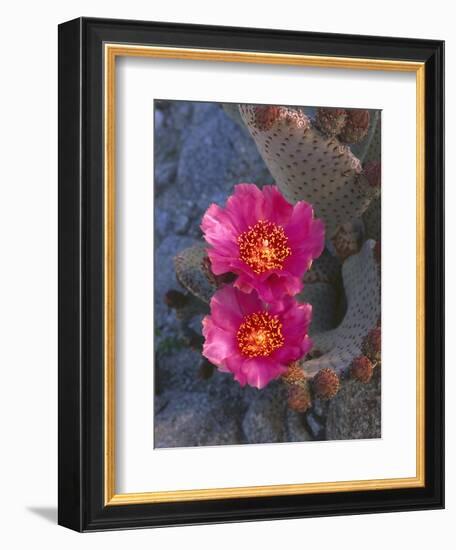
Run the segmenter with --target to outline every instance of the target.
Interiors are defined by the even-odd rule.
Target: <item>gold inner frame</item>
[[[425,340],[424,335],[425,307],[424,285],[425,247],[425,214],[424,210],[425,164],[424,134],[425,124],[425,63],[402,61],[265,53],[113,44],[104,44],[104,358],[104,487],[105,505],[119,505],[270,496],[421,487],[425,487],[424,456],[424,406],[424,366]],[[416,245],[417,258],[416,267],[417,300],[416,323],[416,477],[258,486],[116,494],[115,489],[115,182],[116,58],[121,56],[201,60],[225,62],[276,64],[328,68],[414,72],[416,76],[416,176],[417,180]]]

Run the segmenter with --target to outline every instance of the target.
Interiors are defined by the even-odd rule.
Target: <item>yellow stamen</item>
[[[238,240],[240,259],[252,268],[255,273],[259,274],[272,269],[282,269],[284,260],[291,254],[291,250],[288,244],[288,239],[283,228],[272,222],[261,220],[246,231],[239,235]]]
[[[282,324],[276,316],[272,316],[267,312],[263,311],[248,315],[240,326],[237,333],[237,339],[240,351],[245,355],[251,358],[256,357],[264,357],[270,355],[284,344],[284,338],[282,334]]]

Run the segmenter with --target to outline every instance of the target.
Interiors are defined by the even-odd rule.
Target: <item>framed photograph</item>
[[[443,430],[443,265],[444,43],[439,41],[80,18],[59,26],[59,524],[78,531],[86,531],[440,508],[444,507]]]

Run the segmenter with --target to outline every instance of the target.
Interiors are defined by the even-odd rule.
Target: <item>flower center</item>
[[[270,355],[284,344],[284,338],[282,334],[282,324],[276,316],[271,316],[268,312],[262,311],[246,316],[243,322],[240,326],[237,332],[237,340],[241,353],[251,358],[256,357],[264,357]]]
[[[288,244],[288,239],[283,228],[275,223],[268,221],[260,220],[246,231],[240,234],[238,238],[238,242],[241,260],[251,267],[254,272],[259,274],[272,269],[282,269],[284,260],[291,254],[291,250]]]

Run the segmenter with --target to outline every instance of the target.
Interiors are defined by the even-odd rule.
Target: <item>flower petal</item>
[[[262,188],[263,196],[262,215],[262,219],[274,222],[279,225],[284,226],[291,220],[294,209],[292,205],[287,202],[276,186],[269,185]]]
[[[245,362],[247,382],[250,386],[255,387],[262,390],[268,383],[282,375],[286,371],[286,367],[280,364],[273,359],[269,357],[267,358],[256,358],[250,359]]]
[[[235,334],[233,331],[225,330],[217,326],[210,317],[206,316],[203,320],[203,335],[205,338],[202,354],[212,363],[220,367],[224,365],[226,359],[236,352],[237,346],[235,338]]]
[[[226,285],[215,293],[211,301],[211,314],[203,319],[203,334],[205,341],[202,354],[218,366],[219,370],[231,373],[236,381],[243,386],[247,384],[260,389],[264,387],[272,380],[280,376],[291,362],[300,359],[311,349],[312,343],[307,335],[312,309],[309,304],[299,304],[292,296],[285,296],[271,303],[261,301],[256,291],[252,290],[248,295],[231,285]],[[270,354],[253,356],[244,354],[238,340],[239,328],[251,314],[263,312],[276,317],[280,323],[283,342]]]
[[[295,295],[302,290],[302,276],[310,268],[312,261],[322,253],[324,246],[324,223],[320,220],[314,219],[312,206],[302,200],[293,206],[289,204],[275,186],[265,186],[261,189],[253,184],[242,183],[235,186],[233,194],[228,198],[225,208],[212,204],[205,213],[201,226],[205,239],[211,247],[208,251],[213,273],[218,276],[230,272],[238,276],[235,286],[246,293],[256,290],[262,300],[269,301],[280,299],[284,294]],[[258,273],[240,257],[239,236],[260,221],[266,221],[284,228],[290,250],[290,254],[279,267]]]

